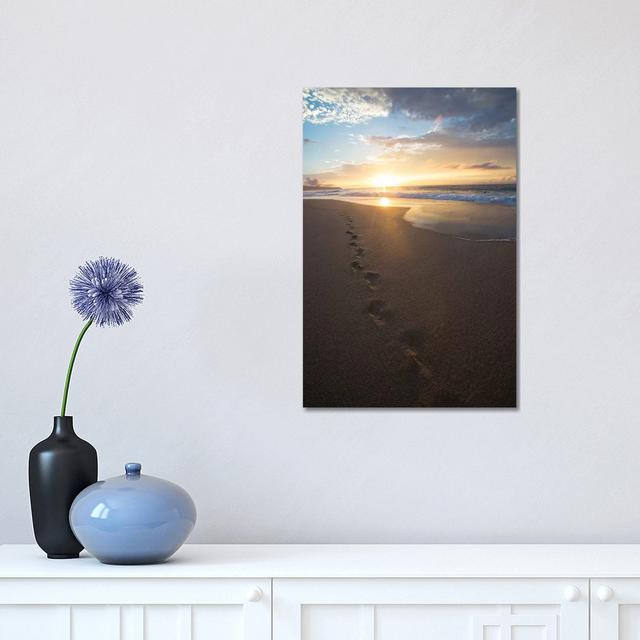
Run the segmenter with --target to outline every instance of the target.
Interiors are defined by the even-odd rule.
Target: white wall
[[[118,256],[139,268],[147,298],[128,327],[89,331],[80,353],[69,400],[78,431],[99,449],[101,478],[119,474],[125,461],[141,460],[145,471],[182,483],[197,501],[200,519],[191,541],[277,542],[558,541],[639,541],[640,533],[639,197],[640,11],[636,2],[352,0],[319,2],[109,0],[105,2],[4,0],[0,20],[1,366],[0,542],[31,541],[26,465],[29,448],[48,434],[59,405],[68,354],[82,323],[68,305],[67,282],[79,262],[101,254]],[[407,410],[304,411],[301,407],[301,86],[517,86],[520,91],[520,407],[519,411]]]

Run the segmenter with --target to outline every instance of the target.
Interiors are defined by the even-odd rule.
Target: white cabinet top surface
[[[40,549],[33,545],[0,545],[0,578],[322,578],[376,578],[547,577],[640,577],[640,545],[317,545],[270,545],[196,544],[183,546],[166,564],[135,566],[105,566],[84,553],[77,560],[48,560]]]

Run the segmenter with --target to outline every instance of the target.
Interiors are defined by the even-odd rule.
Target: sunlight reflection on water
[[[470,240],[500,240],[505,241],[516,240],[516,210],[515,206],[482,204],[466,202],[432,202],[411,206],[402,218],[414,226]]]

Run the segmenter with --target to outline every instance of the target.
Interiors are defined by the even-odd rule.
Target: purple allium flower
[[[91,319],[95,325],[102,326],[121,325],[132,318],[132,306],[141,303],[143,299],[143,287],[136,270],[115,258],[100,257],[96,260],[88,261],[82,265],[70,282],[70,290],[73,307],[82,317],[86,321]]]

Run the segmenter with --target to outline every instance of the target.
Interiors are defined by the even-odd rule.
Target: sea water
[[[516,184],[463,185],[432,187],[433,186],[375,189],[316,189],[303,192],[305,198],[338,199],[353,202],[384,207],[409,207],[403,216],[406,221],[417,227],[469,240],[500,241],[512,241],[516,239],[517,229],[516,205],[517,201]]]

